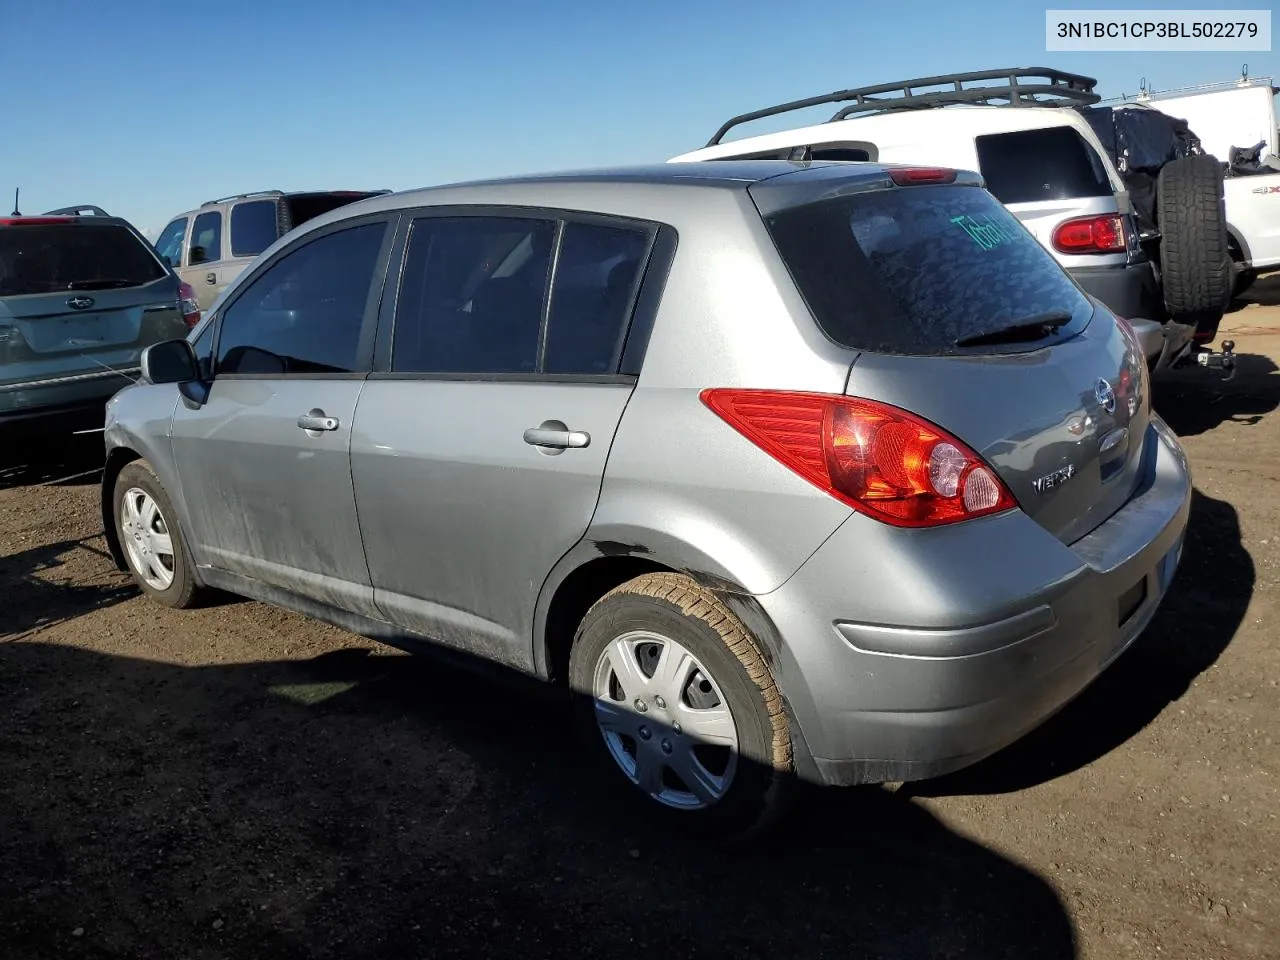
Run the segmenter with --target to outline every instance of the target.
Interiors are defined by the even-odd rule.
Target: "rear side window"
[[[414,221],[406,254],[394,328],[392,367],[394,372],[495,374],[536,372],[541,327],[556,227],[550,220],[476,216],[456,218],[425,218]]]
[[[651,243],[651,232],[638,226],[565,222],[557,254],[555,247],[557,221],[511,217],[424,218],[414,222],[407,251],[393,337],[392,371],[405,373],[609,375],[617,371],[638,286]]]
[[[277,239],[277,206],[273,200],[258,200],[238,203],[232,208],[230,216],[230,228],[232,257],[256,257]]]
[[[649,231],[601,224],[566,222],[555,268],[542,371],[548,374],[606,375],[616,372],[628,327],[632,305],[650,242]]]
[[[1065,126],[975,137],[980,170],[988,188],[1003,204],[1110,196],[1114,193],[1098,155],[1076,130]]]
[[[159,279],[167,274],[149,245],[123,226],[106,224],[75,224],[71,225],[29,225],[0,227],[0,296],[52,293],[71,290],[98,290],[136,287]]]
[[[191,232],[188,265],[195,265],[210,262],[218,262],[221,258],[221,244],[222,214],[216,210],[197,215]]]
[[[1074,318],[1059,333],[1070,336],[1084,325],[1093,310],[1090,302],[1050,255],[1014,216],[982,188],[949,185],[890,188],[787,209],[766,220],[781,255],[821,328],[836,342],[855,349],[895,354],[940,355],[974,352],[956,342],[1046,313],[1067,312]],[[1009,345],[987,349],[1010,350]]]

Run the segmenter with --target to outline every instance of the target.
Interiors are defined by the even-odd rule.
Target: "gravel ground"
[[[1186,442],[1198,487],[1182,570],[1146,636],[1080,699],[1031,737],[970,771],[932,783],[814,794],[759,848],[731,855],[698,849],[605,802],[582,770],[563,712],[533,696],[384,648],[302,617],[246,601],[180,614],[144,602],[105,557],[97,508],[97,438],[57,449],[7,454],[0,470],[0,955],[11,958],[268,958],[641,956],[810,958],[1280,958],[1280,750],[1280,655],[1277,651],[1280,545],[1280,308],[1251,302],[1223,321],[1242,361],[1232,383],[1189,370],[1158,386],[1157,406]],[[1260,282],[1251,300],[1280,304],[1280,276]]]

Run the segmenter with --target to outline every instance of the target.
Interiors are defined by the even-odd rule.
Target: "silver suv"
[[[1131,329],[1081,292],[1023,225],[968,173],[867,164],[734,161],[642,167],[459,185],[379,197],[322,216],[266,251],[190,338],[151,348],[141,382],[110,404],[102,515],[115,559],[156,602],[187,608],[211,587],[293,608],[397,646],[444,650],[555,682],[570,691],[591,752],[642,801],[706,832],[737,837],[766,821],[795,780],[834,784],[919,779],[963,767],[1021,737],[1087,686],[1148,624],[1178,565],[1192,487],[1179,442],[1149,406],[1147,369]]]
[[[289,192],[269,190],[231,196],[205,202],[197,209],[185,212],[171,219],[154,243],[161,256],[195,292],[201,310],[208,310],[223,291],[255,257],[291,229],[329,210],[390,191],[327,191]]]

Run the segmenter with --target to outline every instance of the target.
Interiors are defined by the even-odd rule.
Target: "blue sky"
[[[1096,76],[1105,95],[1134,92],[1144,75],[1156,89],[1236,78],[1244,61],[1254,77],[1279,72],[1275,53],[1046,53],[1043,4],[994,0],[984,3],[810,1],[802,6],[752,0],[648,0],[624,5],[579,0],[458,2],[382,0],[280,4],[226,0],[194,5],[148,0],[2,0],[3,73],[8,89],[0,135],[0,201],[9,212],[14,186],[21,186],[24,213],[75,203],[96,203],[154,232],[174,214],[217,196],[258,189],[405,188],[493,175],[663,159],[702,144],[726,117],[773,103],[848,87],[937,73],[1017,65],[1054,66]],[[1174,3],[1058,3],[1053,8],[1169,9]]]

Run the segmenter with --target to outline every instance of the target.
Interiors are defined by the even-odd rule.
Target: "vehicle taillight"
[[[957,170],[945,168],[924,168],[910,167],[908,168],[889,168],[887,172],[895,184],[903,186],[927,183],[951,183],[957,178]]]
[[[189,328],[194,328],[199,322],[201,318],[201,311],[193,287],[185,282],[181,282],[179,290],[180,308],[184,321]]]
[[[1127,402],[1130,417],[1135,414],[1138,406],[1148,397],[1149,381],[1148,362],[1142,345],[1135,330],[1126,318],[1113,314],[1130,350],[1129,361],[1122,370],[1117,387],[1117,394]]]
[[[1117,215],[1110,214],[1066,220],[1054,230],[1051,240],[1055,249],[1065,254],[1115,253],[1127,251],[1127,243],[1123,218]]]
[[[854,509],[891,525],[906,527],[936,526],[1015,509],[1018,505],[1009,490],[978,455],[937,426],[896,407],[864,399],[817,393],[760,390],[706,389],[700,397],[709,408],[773,458]]]

